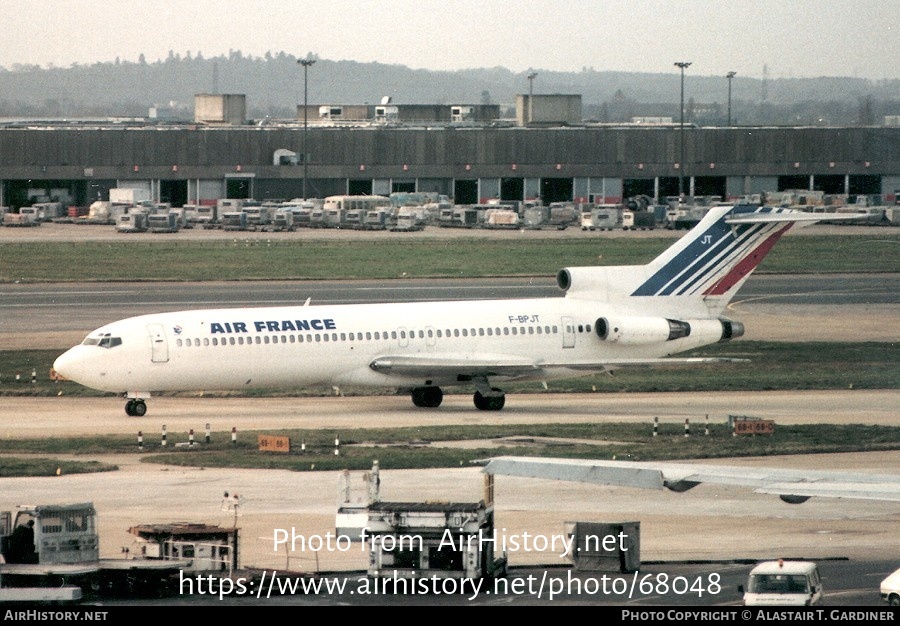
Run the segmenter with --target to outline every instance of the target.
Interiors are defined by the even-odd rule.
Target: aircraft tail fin
[[[797,223],[808,224],[835,217],[829,214],[813,214],[777,207],[762,207],[754,205],[712,207],[698,224],[674,244],[647,265],[594,268],[566,268],[557,275],[558,284],[567,291],[567,296],[591,298],[596,297],[609,301],[632,302],[637,308],[646,302],[645,298],[659,298],[655,304],[674,313],[689,312],[719,315],[744,282],[784,234]]]

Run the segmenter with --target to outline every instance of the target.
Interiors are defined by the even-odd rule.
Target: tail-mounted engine
[[[714,320],[678,320],[666,318],[644,317],[634,317],[612,318],[601,317],[595,321],[595,331],[600,340],[616,343],[637,345],[675,340],[691,336],[696,338],[697,336],[706,337],[713,341],[724,342],[743,335],[744,331],[743,324],[724,319]]]

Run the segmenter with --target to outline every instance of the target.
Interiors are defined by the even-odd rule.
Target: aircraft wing
[[[422,376],[462,375],[475,376],[513,376],[538,375],[542,369],[561,368],[575,370],[600,372],[630,366],[654,366],[745,362],[749,360],[723,357],[616,359],[597,361],[564,362],[558,363],[540,361],[508,355],[486,355],[476,359],[453,355],[439,356],[424,354],[418,355],[381,356],[370,362],[369,367],[376,371],[387,374]]]
[[[541,366],[531,359],[507,355],[485,355],[478,358],[468,358],[463,355],[447,355],[441,356],[424,354],[411,356],[407,355],[379,357],[370,362],[369,367],[378,372],[397,375],[430,376],[455,375],[460,374],[476,376],[518,376],[533,373],[540,370]]]
[[[611,370],[626,367],[684,365],[735,363],[745,363],[750,361],[749,359],[725,357],[696,357],[674,358],[665,357],[657,358],[612,359],[601,361],[568,362],[558,366],[576,370],[594,370],[598,371]],[[553,365],[545,363],[542,367],[552,367]]]
[[[632,462],[530,457],[497,457],[488,459],[483,471],[492,474],[550,479],[606,485],[658,489],[666,488],[678,492],[683,492],[701,483],[747,486],[757,492],[777,495],[787,503],[801,503],[813,496],[891,501],[900,502],[900,474],[873,474],[850,472],[743,467],[720,465],[659,462]]]

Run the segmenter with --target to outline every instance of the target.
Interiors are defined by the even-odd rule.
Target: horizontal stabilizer
[[[743,214],[738,217],[726,218],[724,223],[732,225],[747,224],[777,223],[782,222],[811,222],[845,220],[860,220],[869,219],[870,215],[866,214],[850,213],[811,213],[792,211],[791,212],[754,214]]]

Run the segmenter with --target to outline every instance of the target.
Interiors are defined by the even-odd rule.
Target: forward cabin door
[[[147,328],[151,344],[151,362],[156,363],[166,363],[169,359],[168,346],[164,328],[162,324],[149,324]]]

